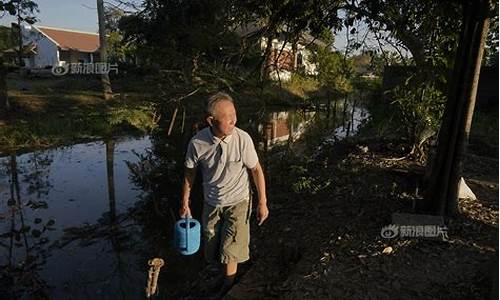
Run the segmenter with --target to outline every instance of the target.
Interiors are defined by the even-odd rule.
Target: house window
[[[61,50],[60,51],[59,60],[62,61],[69,62],[70,60],[70,55],[69,51]]]

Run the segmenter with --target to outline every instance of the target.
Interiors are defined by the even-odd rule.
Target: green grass
[[[51,116],[47,115],[34,117],[28,121],[22,120],[18,120],[6,125],[0,127],[0,153],[21,149],[32,148],[42,148],[54,145],[70,143],[77,141],[95,139],[108,136],[117,135],[124,133],[144,133],[153,129],[156,125],[153,120],[152,109],[146,104],[126,105],[115,102],[104,109],[97,110],[90,108],[86,108],[58,116]]]
[[[118,96],[109,102],[101,98],[100,81],[96,78],[78,78],[74,77],[60,78],[20,78],[16,75],[11,74],[8,79],[9,97],[13,108],[1,123],[0,128],[0,154],[23,149],[41,148],[80,141],[127,133],[145,133],[156,127],[152,103],[144,100],[148,94],[120,93],[120,89],[114,89]],[[125,84],[117,80],[116,85]]]
[[[131,75],[112,79],[113,90],[118,96],[113,101],[104,101],[101,96],[101,83],[98,77],[81,77],[71,76],[58,78],[54,77],[23,78],[15,74],[10,74],[7,81],[9,94],[13,109],[5,120],[0,120],[0,153],[21,149],[30,149],[71,143],[77,141],[133,132],[147,132],[156,126],[154,118],[154,103],[158,103],[158,107],[164,115],[163,124],[172,116],[172,106],[168,101],[170,96],[161,96],[158,88],[159,80]],[[322,96],[319,84],[313,77],[294,75],[291,81],[285,82],[280,86],[277,82],[265,81],[262,88],[258,82],[247,82],[234,89],[233,95],[237,103],[238,111],[242,117],[256,114],[267,106],[291,107],[303,104]],[[203,118],[203,105],[206,93],[200,92],[182,101],[186,109],[188,118]]]

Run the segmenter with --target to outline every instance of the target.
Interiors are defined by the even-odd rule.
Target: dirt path
[[[412,208],[420,195],[415,196],[418,177],[411,174],[422,167],[407,161],[387,162],[384,158],[390,157],[391,153],[382,143],[360,144],[346,142],[322,152],[329,154],[317,157],[307,168],[310,175],[323,181],[331,180],[332,184],[314,194],[308,193],[296,194],[278,181],[271,181],[269,194],[271,217],[263,228],[253,227],[252,250],[253,256],[250,270],[241,277],[239,283],[227,294],[226,299],[390,299],[488,299],[494,286],[498,252],[498,162],[488,169],[481,168],[481,163],[486,164],[491,158],[475,157],[475,161],[469,159],[466,168],[466,180],[472,178],[471,187],[478,197],[477,201],[460,201],[461,215],[447,220],[449,241],[438,241],[419,239],[383,239],[380,235],[381,228],[391,223],[391,214],[395,212],[412,212]],[[480,174],[473,171],[480,168]]]

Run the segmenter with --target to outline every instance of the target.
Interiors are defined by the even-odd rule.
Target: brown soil
[[[464,177],[479,200],[460,200],[460,215],[446,219],[449,239],[445,241],[412,238],[387,240],[380,236],[381,228],[391,223],[391,214],[395,212],[412,212],[416,202],[421,198],[417,189],[422,166],[410,161],[389,161],[385,159],[395,156],[383,143],[350,141],[325,149],[308,170],[319,178],[331,177],[334,183],[314,195],[293,193],[273,181],[269,181],[269,194],[270,218],[263,227],[253,226],[251,265],[242,268],[246,273],[242,274],[237,285],[226,295],[226,299],[422,299],[489,299],[498,296],[498,159],[474,155],[468,158]],[[387,247],[393,248],[389,255],[383,252]]]

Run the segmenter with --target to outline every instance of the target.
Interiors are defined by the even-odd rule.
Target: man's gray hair
[[[215,108],[217,103],[223,101],[229,101],[234,104],[234,100],[233,99],[229,94],[223,92],[219,92],[212,95],[206,100],[205,105],[205,109],[206,113],[210,116],[214,116],[215,114]]]

